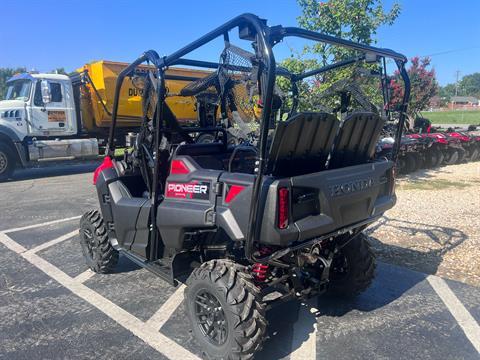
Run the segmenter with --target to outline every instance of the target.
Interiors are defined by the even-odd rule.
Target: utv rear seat
[[[184,144],[179,146],[176,151],[176,155],[178,156],[182,155],[186,156],[190,156],[197,162],[200,167],[207,169],[222,170],[224,169],[224,165],[220,155],[226,152],[226,147],[221,143],[195,143],[193,144]]]
[[[228,170],[232,172],[253,173],[255,159],[251,160],[248,156],[249,149],[246,146],[228,147],[221,143],[210,143],[202,144],[184,144],[179,146],[176,151],[176,156],[180,156],[180,155],[192,157],[197,164],[204,169],[223,170]],[[256,152],[254,147],[252,147],[250,153],[255,156]]]
[[[303,112],[295,115],[288,120],[278,123],[274,136],[269,156],[269,172],[276,176],[294,176],[322,171],[326,169],[326,162],[336,136],[340,123],[338,119],[332,114],[317,112]]]
[[[328,168],[333,169],[361,164],[373,159],[375,152],[375,147],[379,136],[384,124],[384,120],[377,114],[370,112],[358,112],[350,115],[344,120],[338,133],[335,139],[334,145],[330,157]]]

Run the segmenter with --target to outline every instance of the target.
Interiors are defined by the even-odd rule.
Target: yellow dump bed
[[[85,88],[81,90],[80,104],[83,126],[87,129],[110,127],[111,118],[110,112],[112,111],[114,98],[115,86],[118,74],[129,64],[102,60],[85,65],[76,72],[88,71],[89,76],[99,95],[97,96],[91,84],[87,84]],[[128,127],[138,125],[141,120],[142,112],[142,99],[138,89],[133,86],[131,79],[126,77],[121,88],[118,112],[117,127]],[[195,99],[190,97],[184,97],[172,96],[167,99],[167,102],[179,121],[195,121],[197,117],[195,109]],[[167,75],[171,75],[193,77],[204,77],[210,73],[198,70],[178,68],[172,68],[167,70]],[[170,94],[178,93],[189,82],[180,80],[166,80],[166,86]],[[148,66],[139,66],[142,67],[147,70]],[[102,106],[102,101],[106,107]]]

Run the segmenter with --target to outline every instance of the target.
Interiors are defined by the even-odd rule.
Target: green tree
[[[332,0],[321,2],[314,0],[297,0],[302,12],[297,19],[300,27],[307,29],[369,45],[376,42],[375,36],[379,28],[384,25],[392,25],[400,12],[400,6],[395,2],[390,10],[386,11],[381,0]],[[350,57],[354,54],[348,49],[321,43],[317,43],[313,45],[306,46],[300,54],[292,54],[290,58],[283,61],[281,65],[293,72],[305,71]],[[351,78],[357,65],[328,72],[300,84],[300,98],[304,100],[300,102],[300,108],[313,104],[318,93],[324,90],[340,79]],[[279,85],[282,89],[286,89],[288,81],[282,80]],[[375,66],[368,66],[369,70],[376,70]],[[367,93],[372,94],[371,88]]]
[[[15,68],[17,69],[11,68],[0,68],[0,100],[4,99],[4,98],[6,91],[6,81],[15,74],[24,72],[27,70],[24,68]]]
[[[448,84],[442,87],[439,87],[439,95],[442,100],[442,102],[448,103],[450,101],[451,97],[455,95],[455,84]]]
[[[302,15],[297,18],[299,25],[307,30],[318,31],[330,35],[369,45],[376,42],[375,36],[379,28],[384,25],[392,25],[400,13],[400,4],[394,3],[390,11],[385,11],[383,4],[381,0],[332,0],[321,2],[314,0],[297,0],[302,10]],[[306,51],[320,56],[323,66],[332,60],[337,61],[342,59],[350,54],[347,50],[326,44],[317,44],[311,47],[307,47]]]
[[[459,87],[461,90],[462,88],[462,93],[467,96],[471,96],[480,97],[480,74],[479,72],[464,76],[460,82]]]

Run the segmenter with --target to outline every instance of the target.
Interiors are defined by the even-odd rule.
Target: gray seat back
[[[345,167],[364,163],[372,159],[375,154],[375,147],[384,124],[384,120],[377,114],[370,112],[358,112],[350,115],[345,119],[341,126],[334,143],[329,162],[328,167],[330,169]]]
[[[295,115],[283,122],[278,123],[270,149],[268,161],[268,172],[276,176],[293,176],[316,172],[320,171],[325,169],[326,162],[340,124],[337,118],[332,114],[317,112],[303,112]]]

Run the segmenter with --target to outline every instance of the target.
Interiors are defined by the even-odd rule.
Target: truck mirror
[[[41,88],[42,100],[44,104],[50,103],[51,101],[51,93],[49,84],[47,80],[42,80],[41,83]]]

